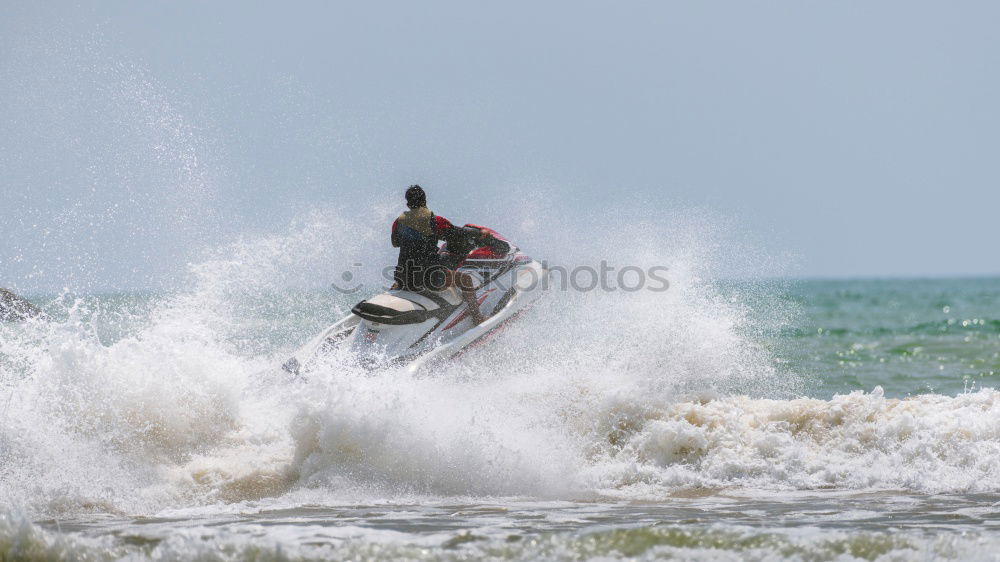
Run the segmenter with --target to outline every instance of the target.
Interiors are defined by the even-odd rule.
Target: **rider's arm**
[[[397,234],[397,222],[399,221],[394,221],[392,225],[391,238],[391,242],[393,247],[399,247],[400,245]]]
[[[438,240],[445,240],[448,236],[452,234],[455,228],[449,220],[443,217],[435,215],[434,219],[435,223],[434,227],[435,235]]]

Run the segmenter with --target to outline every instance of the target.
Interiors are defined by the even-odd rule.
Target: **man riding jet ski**
[[[438,241],[444,241],[454,247],[469,237],[469,231],[456,229],[446,218],[436,215],[427,208],[425,191],[418,185],[411,185],[405,193],[408,210],[401,214],[392,225],[391,243],[393,247],[399,248],[399,255],[394,277],[396,282],[393,288],[418,291],[426,289],[437,291],[452,287],[458,287],[469,310],[474,324],[479,325],[483,320],[475,294],[475,285],[470,275],[455,270],[457,260],[452,260],[438,252]],[[480,236],[485,242],[491,238],[489,232],[482,228]]]
[[[425,194],[419,186],[411,186],[406,193],[408,209],[393,223],[392,242],[400,251],[392,289],[354,305],[351,313],[312,340],[282,366],[287,371],[297,375],[323,364],[322,359],[337,350],[345,349],[363,366],[370,369],[388,365],[407,364],[411,373],[434,361],[455,357],[470,347],[484,343],[489,334],[522,311],[540,295],[548,270],[491,229],[473,225],[457,227],[427,210]]]

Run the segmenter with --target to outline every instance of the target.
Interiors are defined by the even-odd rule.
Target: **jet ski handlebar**
[[[468,225],[463,226],[457,228],[461,231],[466,235],[471,237],[477,240],[484,238],[483,231],[485,229]]]
[[[487,229],[472,225],[467,225],[460,227],[455,227],[455,235],[448,242],[448,251],[451,253],[464,256],[477,248],[487,246],[493,249],[496,253],[505,254],[510,250],[510,245],[505,241],[495,236]]]

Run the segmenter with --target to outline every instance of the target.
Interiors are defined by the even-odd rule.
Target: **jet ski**
[[[347,316],[328,328],[298,351],[282,366],[284,370],[295,375],[306,373],[335,350],[347,349],[358,364],[370,369],[404,365],[411,374],[438,362],[450,360],[484,341],[487,337],[516,316],[540,296],[548,270],[492,229],[467,224],[459,230],[464,234],[445,242],[439,249],[439,254],[459,271],[469,274],[477,284],[476,295],[484,321],[475,326],[458,289],[450,287],[440,291],[393,289],[358,303]],[[483,229],[490,235],[482,237]]]

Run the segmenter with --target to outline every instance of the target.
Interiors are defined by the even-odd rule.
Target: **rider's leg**
[[[475,325],[481,324],[485,319],[480,310],[475,291],[475,283],[471,276],[466,273],[452,270],[448,270],[446,274],[446,281],[448,285],[459,288],[463,299],[469,309],[472,320]]]

